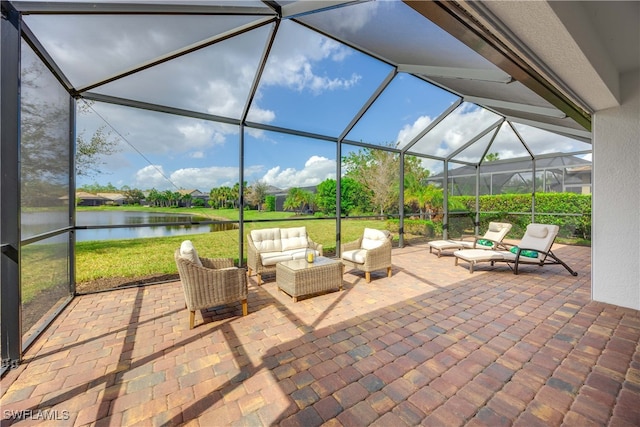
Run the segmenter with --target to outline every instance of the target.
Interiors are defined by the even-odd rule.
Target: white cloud
[[[285,168],[283,169],[279,166],[270,169],[261,179],[270,185],[285,189],[293,187],[302,187],[316,185],[328,178],[335,179],[336,165],[334,160],[319,156],[312,156],[305,162],[304,169],[300,170],[293,168]]]
[[[410,125],[406,125],[398,132],[397,139],[401,147],[406,145],[422,131],[428,127],[428,125],[434,120],[428,116],[421,116]]]
[[[351,54],[351,50],[336,41],[324,37],[292,23],[287,22],[281,25],[277,39],[262,78],[262,83],[266,85],[275,85],[289,88],[300,92],[307,90],[316,95],[328,90],[348,89],[360,81],[361,76],[354,73],[350,77],[328,76],[317,70],[323,67],[322,61],[342,62]]]
[[[149,165],[138,170],[135,175],[135,181],[133,185],[129,184],[135,188],[146,189],[154,188],[160,191],[169,189],[173,191],[179,189],[197,189],[203,192],[208,192],[213,188],[224,186],[232,187],[238,180],[238,168],[233,166],[225,167],[216,166],[200,168],[184,168],[178,169],[170,173],[166,173],[163,167],[159,165]],[[246,174],[254,174],[263,169],[259,166],[251,166],[244,169]]]
[[[135,175],[135,182],[132,186],[133,188],[148,189],[154,188],[159,190],[168,188],[167,180],[165,177],[166,175],[161,165],[149,165],[137,171]]]

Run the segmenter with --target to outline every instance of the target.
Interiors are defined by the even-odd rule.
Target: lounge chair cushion
[[[504,260],[504,252],[492,250],[480,249],[464,249],[464,250],[455,251],[454,255],[468,262],[476,262],[496,260]]]
[[[504,227],[505,226],[501,223],[491,222],[489,224],[488,230],[492,232],[500,232]]]
[[[364,231],[361,246],[362,249],[369,250],[377,248],[383,245],[388,238],[389,232],[386,230],[379,230],[375,229],[365,228]]]
[[[190,240],[186,240],[181,243],[180,249],[180,256],[185,259],[201,267],[203,266],[201,261],[195,248],[193,244]]]
[[[543,239],[547,237],[549,231],[547,226],[544,224],[530,224],[527,228],[527,234],[528,234],[532,237]]]

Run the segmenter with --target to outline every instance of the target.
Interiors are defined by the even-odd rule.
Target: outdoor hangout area
[[[393,0],[283,1],[279,0],[85,1],[0,0],[0,100],[0,425],[147,426],[306,426],[640,426],[640,281],[640,195],[636,186],[640,178],[640,2],[580,1],[467,1]]]
[[[195,329],[189,329],[181,282],[116,290],[76,297],[25,355],[23,364],[2,378],[3,411],[59,414],[55,425],[245,425],[256,426],[371,425],[388,426],[417,425],[545,425],[594,425],[633,426],[640,420],[638,363],[639,359],[640,318],[637,311],[590,301],[591,260],[589,247],[556,245],[553,250],[579,273],[574,278],[561,266],[523,266],[517,276],[504,264],[478,269],[471,276],[466,268],[454,266],[454,256],[432,256],[425,244],[393,249],[392,277],[383,270],[373,273],[370,284],[357,269],[345,272],[341,289],[294,300],[279,290],[274,275],[267,273],[259,286],[255,275],[248,278],[248,315],[243,315],[240,301],[197,312]]]

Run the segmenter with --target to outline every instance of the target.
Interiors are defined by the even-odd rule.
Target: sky
[[[118,152],[100,160],[100,174],[78,177],[77,186],[95,183],[143,189],[197,189],[206,193],[218,186],[233,186],[238,180],[241,134],[238,126],[98,102],[78,101],[77,131],[88,139],[99,126],[119,141]],[[286,19],[280,26],[248,113],[248,121],[338,138],[392,70],[391,66]],[[180,16],[117,16],[29,15],[24,20],[75,87],[80,89],[185,47],[260,21],[260,17]],[[242,115],[273,25],[265,25],[148,69],[91,89],[96,93],[163,105],[238,120]],[[244,179],[250,184],[259,180],[282,189],[298,186],[311,186],[336,176],[337,145],[332,142],[245,127]],[[459,97],[406,73],[399,73],[345,138],[351,141],[360,141],[376,145],[398,144],[402,148],[456,101]],[[460,149],[457,160],[478,162],[491,138],[492,132],[467,149],[460,150],[470,139],[500,121],[500,117],[473,104],[463,103],[414,147],[434,157],[445,157]],[[524,125],[515,129],[537,154],[590,149],[589,145]],[[373,19],[380,19],[398,8],[407,8],[403,3],[384,1],[359,4],[344,31],[356,31]],[[489,152],[498,152],[501,159],[527,155],[510,126],[503,124]],[[443,162],[426,158],[422,164],[434,173],[442,171]],[[343,145],[342,155],[361,149],[353,145]]]

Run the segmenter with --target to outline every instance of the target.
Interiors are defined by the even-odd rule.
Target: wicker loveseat
[[[184,241],[180,248],[176,250],[174,256],[183,287],[186,305],[190,313],[189,323],[190,329],[193,329],[195,321],[195,311],[240,301],[242,305],[242,314],[247,316],[248,308],[247,301],[248,291],[246,273],[246,269],[235,267],[232,258],[209,258],[199,257],[190,241]]]
[[[272,228],[256,230],[252,230],[247,236],[247,257],[248,275],[256,272],[258,285],[262,284],[262,273],[269,272],[275,272],[277,263],[284,261],[295,259],[304,259],[309,250],[314,251],[314,256],[323,256],[323,250],[322,245],[315,242],[310,239],[307,233],[306,227],[294,227],[292,228]]]

